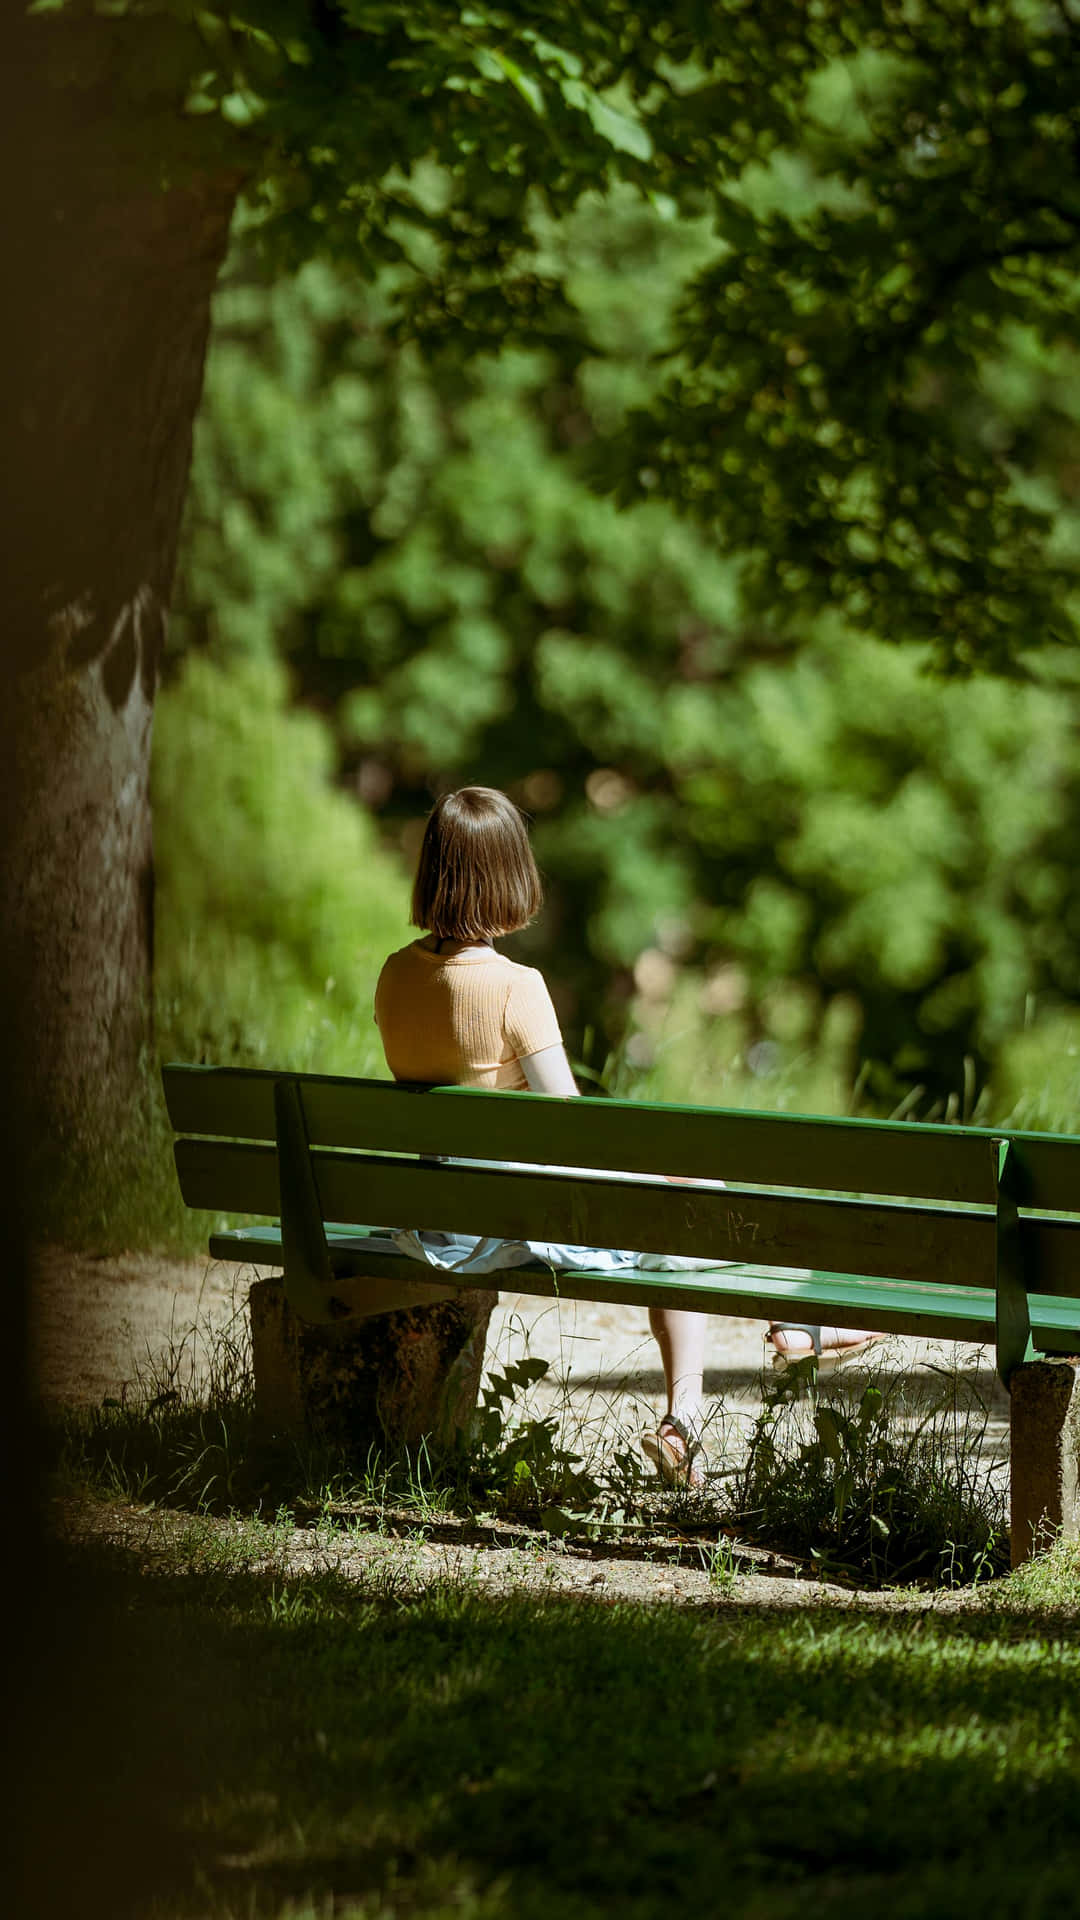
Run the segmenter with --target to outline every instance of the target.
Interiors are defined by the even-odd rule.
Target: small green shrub
[[[485,1378],[465,1462],[467,1483],[489,1504],[509,1513],[550,1514],[552,1508],[587,1507],[596,1500],[599,1491],[596,1480],[584,1468],[583,1455],[565,1438],[564,1425],[555,1413],[537,1416],[518,1404],[518,1395],[545,1379],[551,1370],[549,1361],[526,1356],[492,1369]]]
[[[190,1327],[138,1373],[130,1390],[97,1408],[68,1410],[61,1419],[59,1465],[69,1482],[110,1498],[196,1514],[297,1515],[333,1525],[380,1524],[387,1513],[492,1515],[525,1528],[589,1539],[672,1530],[718,1544],[702,1548],[701,1563],[720,1592],[729,1592],[740,1566],[736,1548],[716,1527],[806,1556],[825,1574],[845,1573],[863,1584],[971,1585],[1004,1569],[1008,1554],[1000,1459],[987,1455],[988,1414],[970,1380],[954,1370],[887,1377],[880,1365],[851,1400],[854,1371],[820,1392],[808,1361],[770,1385],[744,1451],[730,1445],[736,1423],[722,1412],[710,1446],[711,1465],[722,1469],[704,1494],[662,1489],[644,1470],[620,1409],[606,1403],[599,1417],[552,1389],[551,1362],[528,1354],[504,1355],[488,1369],[471,1432],[450,1451],[423,1444],[411,1454],[350,1457],[338,1445],[268,1441],[257,1427],[247,1318],[241,1309],[225,1326]],[[1054,1561],[1057,1586],[1076,1553]]]
[[[854,1407],[844,1405],[844,1385],[828,1395],[818,1385],[814,1362],[806,1360],[769,1388],[733,1489],[733,1516],[765,1539],[811,1556],[823,1569],[846,1570],[879,1585],[903,1580],[948,1585],[972,1582],[1007,1566],[1007,1534],[1003,1495],[995,1472],[979,1459],[988,1424],[988,1410],[957,1373],[941,1372],[935,1388],[918,1375],[898,1375],[888,1381],[880,1366],[872,1371]]]

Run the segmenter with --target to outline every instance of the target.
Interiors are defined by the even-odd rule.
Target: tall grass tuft
[[[98,1408],[64,1410],[60,1432],[60,1470],[75,1481],[88,1481],[104,1496],[142,1504],[172,1506],[198,1513],[221,1513],[240,1506],[260,1508],[269,1496],[257,1439],[249,1325],[245,1308],[239,1307],[225,1326],[196,1324],[174,1334],[160,1352],[149,1355],[119,1398],[107,1397]]]

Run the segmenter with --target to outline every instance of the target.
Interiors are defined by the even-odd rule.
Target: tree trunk
[[[0,762],[6,771],[9,827],[0,870],[0,913],[17,990],[20,1029],[13,1037],[28,1131],[48,1160],[93,1149],[103,1126],[113,1133],[136,1108],[150,1033],[152,866],[148,786],[151,719],[209,326],[210,299],[226,244],[239,178],[235,171],[159,187],[161,155],[124,160],[102,92],[51,84],[40,37],[16,26],[0,92],[0,217],[8,240],[9,338],[0,365],[8,498],[2,517],[4,625],[0,665]]]
[[[209,329],[210,305],[242,176],[220,132],[185,120],[165,94],[125,98],[126,56],[146,21],[68,20],[63,14],[5,25],[0,36],[0,212],[8,295],[0,378],[6,495],[0,515],[0,830],[0,908],[9,1035],[3,1066],[8,1101],[17,1092],[36,1230],[57,1230],[56,1196],[75,1175],[92,1186],[102,1178],[103,1154],[126,1142],[136,1155],[150,1049],[153,885],[149,776],[152,713]],[[394,1316],[394,1329],[359,1335],[347,1355],[321,1357],[319,1391],[326,1406],[355,1394],[362,1375],[395,1435],[413,1437],[451,1397],[461,1410],[474,1401],[489,1297],[473,1311]]]

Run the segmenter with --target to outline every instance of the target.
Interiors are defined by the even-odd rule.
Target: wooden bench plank
[[[170,1117],[177,1131],[250,1139],[274,1139],[273,1086],[281,1077],[295,1078],[301,1089],[308,1134],[313,1145],[430,1155],[446,1153],[448,1138],[463,1158],[505,1159],[723,1179],[740,1184],[900,1196],[950,1203],[992,1203],[995,1140],[1012,1139],[1025,1176],[1025,1205],[1060,1212],[1080,1210],[1080,1141],[1028,1133],[642,1104],[592,1099],[566,1100],[455,1088],[426,1089],[324,1076],[283,1076],[269,1071],[169,1066],[163,1075]]]
[[[716,1314],[775,1319],[781,1310],[804,1318],[807,1312],[832,1320],[852,1308],[860,1325],[930,1337],[988,1342],[994,1338],[995,1296],[986,1289],[888,1283],[872,1277],[815,1272],[796,1279],[750,1264],[702,1274],[656,1273],[630,1269],[615,1276],[587,1271],[553,1274],[538,1266],[507,1268],[489,1276],[500,1291],[554,1299],[605,1300],[642,1309],[655,1305],[680,1306]],[[331,1261],[355,1277],[335,1287],[347,1305],[361,1298],[365,1276],[382,1281],[406,1276],[438,1295],[449,1277],[402,1256],[371,1252],[363,1229],[328,1229]],[[262,1226],[212,1234],[209,1247],[213,1258],[271,1268],[283,1265],[279,1230]],[[1080,1342],[1080,1300],[1030,1295],[1032,1327],[1047,1338],[1049,1350],[1070,1351]]]
[[[417,1219],[417,1165],[407,1161],[318,1150],[311,1155],[325,1219],[365,1218],[484,1234],[681,1254],[874,1275],[890,1279],[972,1287],[994,1283],[995,1224],[992,1212],[869,1201],[778,1195],[740,1189],[716,1190],[443,1165],[424,1169],[424,1219]],[[187,1140],[176,1143],[176,1162],[184,1199],[193,1207],[274,1215],[279,1211],[276,1151],[266,1146]],[[1034,1284],[1051,1295],[1073,1293],[1080,1254],[1080,1222],[1023,1221],[1022,1230]]]

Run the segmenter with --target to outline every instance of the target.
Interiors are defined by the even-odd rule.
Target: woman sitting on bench
[[[542,906],[542,889],[521,813],[503,793],[486,787],[467,787],[440,798],[427,821],[413,893],[411,919],[426,935],[388,957],[376,989],[375,1013],[388,1065],[396,1080],[532,1091],[557,1096],[578,1095],[555,1012],[543,975],[494,951],[494,939],[526,927]],[[701,1448],[705,1315],[690,1311],[651,1307],[648,1320],[661,1354],[668,1404],[657,1428],[642,1435],[642,1448],[668,1482],[697,1488],[705,1484]],[[771,1324],[774,1365],[785,1366],[816,1351],[824,1367],[864,1348],[874,1336],[837,1329]]]

